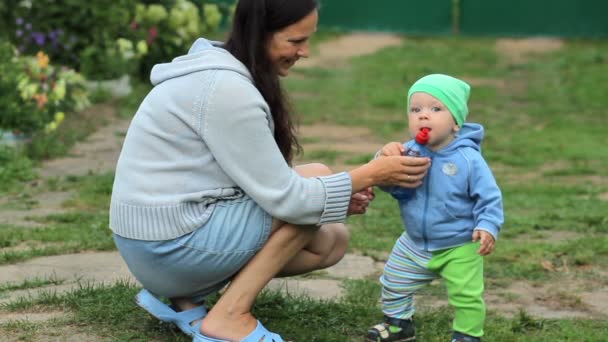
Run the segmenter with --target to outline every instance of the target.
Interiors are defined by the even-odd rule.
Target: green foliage
[[[24,183],[35,179],[37,175],[33,168],[33,162],[17,150],[13,148],[0,144],[0,193],[12,191],[20,187]]]
[[[103,1],[91,1],[67,0],[58,2],[53,0],[38,0],[29,2],[21,1],[14,4],[13,12],[15,25],[11,39],[20,50],[27,54],[35,54],[39,51],[45,51],[55,62],[80,70],[82,62],[91,66],[98,62],[95,68],[87,68],[87,77],[98,79],[112,78],[124,70],[115,70],[117,66],[115,58],[107,66],[102,58],[112,54],[104,52],[113,47],[116,39],[128,24],[131,14],[135,9],[136,0],[118,0],[112,1],[111,5]],[[93,47],[100,56],[92,56],[89,47]]]
[[[123,75],[134,72],[134,63],[126,59],[119,50],[114,41],[109,41],[100,46],[93,45],[86,47],[81,51],[79,65],[80,70],[89,80],[109,80],[118,78]]]
[[[15,55],[10,44],[1,44],[0,49],[0,71],[5,75],[0,82],[0,105],[4,104],[2,116],[0,116],[0,129],[18,132],[31,133],[39,131],[44,128],[46,132],[53,132],[64,119],[67,113],[84,109],[89,103],[82,76],[72,70],[65,67],[56,67],[51,64],[48,56],[41,52],[35,57],[22,57]]]
[[[226,11],[224,6],[218,6],[199,0],[195,2],[184,0],[145,1],[129,0],[113,0],[111,4],[101,1],[91,1],[67,0],[59,2],[52,0],[39,0],[35,1],[16,1],[7,7],[0,7],[0,17],[7,18],[1,30],[23,54],[35,54],[39,51],[43,51],[59,64],[70,66],[92,80],[103,80],[117,78],[126,73],[141,73],[143,78],[147,78],[151,67],[157,63],[169,61],[175,57],[185,53],[196,38],[215,31],[219,26]]]
[[[129,27],[125,26],[120,39],[122,52],[130,56],[134,54],[139,60],[139,66],[137,71],[142,79],[147,79],[152,66],[158,63],[167,62],[178,56],[186,53],[196,38],[203,36],[217,29],[222,19],[222,14],[218,6],[201,2],[196,3],[186,0],[174,0],[170,1],[152,2],[138,4],[134,13],[130,19]]]
[[[20,78],[23,74],[19,67],[14,67],[19,64],[16,56],[14,47],[7,42],[0,40],[0,76],[0,107],[2,111],[2,115],[0,115],[0,129],[9,130],[27,131],[31,127],[39,126],[45,122],[44,115],[36,110],[36,101],[23,101],[19,93],[16,89]]]

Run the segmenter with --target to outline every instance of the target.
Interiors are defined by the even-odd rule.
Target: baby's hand
[[[402,156],[405,151],[405,150],[402,144],[398,142],[393,142],[386,144],[380,151],[380,156]]]
[[[480,247],[478,253],[483,256],[491,254],[494,250],[495,246],[495,241],[493,236],[489,233],[483,230],[478,230],[477,227],[473,234],[472,238],[473,242],[481,240]]]
[[[374,199],[375,195],[372,188],[370,187],[352,195],[350,201],[347,215],[365,214],[370,202]]]

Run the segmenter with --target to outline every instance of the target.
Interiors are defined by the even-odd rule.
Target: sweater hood
[[[443,153],[450,154],[455,150],[464,147],[468,147],[472,148],[477,151],[481,151],[481,144],[483,140],[484,136],[484,131],[483,127],[479,124],[475,123],[465,123],[457,134],[455,139],[449,144],[444,148],[437,152],[442,155]]]
[[[170,62],[157,64],[152,69],[150,78],[152,85],[157,85],[169,79],[174,78],[209,69],[234,71],[246,77],[251,80],[251,76],[247,68],[238,60],[231,55],[228,51],[224,49],[222,42],[212,41],[203,38],[199,38],[193,44],[186,55],[177,57]]]

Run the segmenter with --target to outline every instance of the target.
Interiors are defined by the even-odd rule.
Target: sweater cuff
[[[482,230],[490,233],[494,238],[497,242],[499,233],[500,227],[497,226],[488,221],[483,220],[479,222],[477,226],[474,230]]]
[[[346,219],[352,193],[352,181],[349,173],[345,172],[340,173],[328,176],[318,177],[324,185],[326,192],[326,200],[324,209],[319,222],[320,225],[330,223],[344,222]]]

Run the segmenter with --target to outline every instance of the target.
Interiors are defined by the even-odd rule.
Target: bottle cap
[[[427,144],[429,139],[429,129],[425,127],[426,128],[422,128],[416,135],[415,140],[418,144],[423,145]]]

